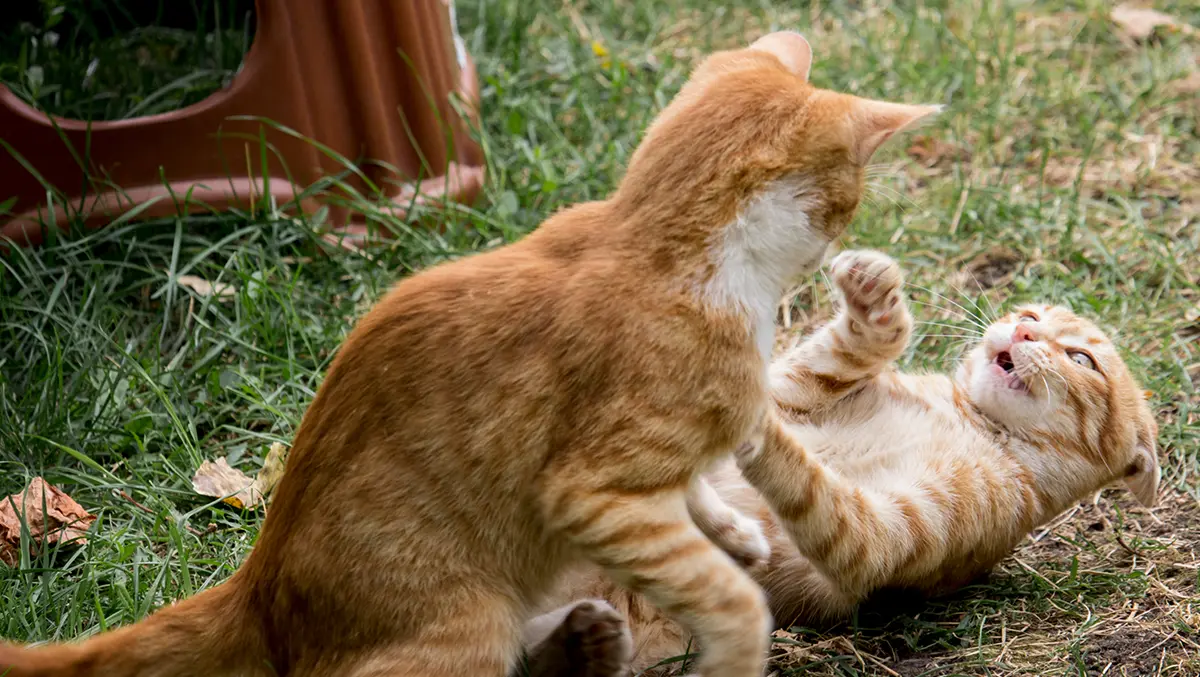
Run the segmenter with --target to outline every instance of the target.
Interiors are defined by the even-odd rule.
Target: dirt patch
[[[1180,637],[1177,630],[1163,636],[1161,627],[1130,624],[1122,627],[1112,634],[1095,638],[1085,649],[1082,661],[1089,674],[1099,674],[1127,676],[1161,674],[1168,667],[1182,669],[1195,661],[1184,660],[1191,649]]]
[[[1155,510],[1145,510],[1129,500],[1124,491],[1113,491],[1081,503],[1033,534],[987,579],[949,598],[922,602],[905,595],[880,595],[864,606],[855,622],[822,632],[780,633],[783,643],[775,646],[771,667],[781,677],[788,674],[906,677],[950,675],[1100,675],[1123,677],[1150,675],[1193,677],[1200,673],[1200,592],[1200,504],[1190,496],[1167,490]]]
[[[1005,247],[994,246],[970,259],[956,274],[952,284],[961,289],[972,289],[976,291],[984,291],[995,288],[1007,286],[1013,280],[1024,264],[1024,257],[1017,251]]]

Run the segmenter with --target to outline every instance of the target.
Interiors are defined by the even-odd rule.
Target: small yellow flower
[[[591,48],[595,56],[599,58],[602,68],[607,69],[611,68],[612,64],[608,49],[600,42],[594,39],[591,43]]]

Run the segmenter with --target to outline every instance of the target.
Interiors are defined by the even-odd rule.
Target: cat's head
[[[982,340],[967,356],[959,376],[971,399],[984,414],[1014,434],[1042,445],[1049,453],[1066,454],[1084,465],[1066,464],[1078,473],[1091,469],[1096,477],[1062,478],[1091,484],[1089,491],[1121,479],[1143,505],[1155,504],[1160,474],[1156,451],[1157,426],[1142,390],[1108,337],[1089,321],[1060,306],[1023,305],[988,327]]]
[[[808,41],[796,32],[778,32],[765,35],[746,48],[714,53],[699,64],[674,100],[659,114],[634,154],[612,202],[627,214],[637,214],[636,224],[679,249],[722,248],[717,257],[766,266],[773,273],[794,276],[816,268],[827,244],[843,232],[856,210],[864,189],[865,171],[874,153],[886,140],[939,112],[940,107],[877,101],[814,87],[808,80],[813,57]]]

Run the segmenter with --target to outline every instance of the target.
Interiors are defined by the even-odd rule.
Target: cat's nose
[[[1012,336],[1012,342],[1014,344],[1027,341],[1036,341],[1037,339],[1030,327],[1025,324],[1019,324],[1015,329]]]

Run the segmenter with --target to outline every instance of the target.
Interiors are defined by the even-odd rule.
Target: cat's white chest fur
[[[802,275],[810,273],[819,266],[830,241],[813,227],[809,215],[817,202],[804,180],[782,179],[772,183],[760,194],[748,202],[735,220],[725,226],[711,251],[715,272],[703,286],[702,295],[705,302],[717,307],[736,310],[747,315],[754,338],[765,364],[770,358],[774,346],[776,310],[783,292]]]

